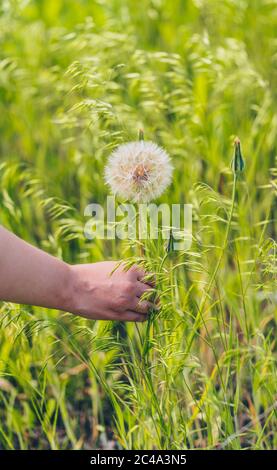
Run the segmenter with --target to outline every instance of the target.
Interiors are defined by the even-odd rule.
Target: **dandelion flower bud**
[[[245,164],[241,151],[241,147],[239,138],[237,137],[234,142],[234,156],[232,160],[231,165],[232,171],[236,174],[241,172],[244,170]]]
[[[154,143],[149,141],[145,141],[141,139],[142,135],[140,135],[140,140],[121,145],[111,154],[105,169],[105,179],[114,194],[126,200],[141,203],[146,203],[160,196],[165,190],[171,182],[173,168],[171,164],[170,159],[166,151]]]
[[[170,232],[169,237],[166,248],[166,252],[169,254],[173,252],[174,252],[174,239],[173,234],[171,229]]]

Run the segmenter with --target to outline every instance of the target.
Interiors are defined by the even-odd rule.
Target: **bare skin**
[[[152,289],[153,285],[146,283],[144,279],[146,273],[136,266],[126,271],[123,266],[116,268],[119,262],[111,261],[78,265],[70,265],[32,246],[0,226],[0,300],[51,308],[66,311],[91,319],[126,321],[133,321],[140,322],[146,320],[148,311],[154,306],[149,301],[140,299],[141,295]]]

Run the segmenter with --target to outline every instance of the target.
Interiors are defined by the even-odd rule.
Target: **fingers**
[[[112,315],[115,320],[120,321],[129,321],[142,322],[147,319],[147,315],[151,309],[157,309],[154,303],[147,299],[140,299],[144,294],[151,293],[155,284],[153,280],[153,274],[152,276],[148,274],[142,269],[135,265],[133,265],[129,270],[121,271],[121,281],[119,285],[119,294],[112,297],[110,306],[114,312]]]
[[[148,315],[129,310],[128,310],[121,315],[120,321],[143,322],[147,320],[147,316]]]
[[[146,274],[146,273],[143,269],[138,267],[137,265],[132,265],[128,271],[128,272],[132,279],[137,280],[139,280],[143,278]]]
[[[152,273],[148,273],[141,268],[140,269],[137,265],[133,265],[129,270],[129,272],[133,279],[135,279],[142,282],[142,283],[150,285],[151,287],[155,287],[155,275]]]
[[[121,312],[117,312],[112,310],[105,312],[101,319],[108,321],[110,320],[113,321],[125,322],[126,321],[138,322],[142,322],[146,321],[148,317],[147,313],[139,312],[131,309],[127,309],[127,310]]]
[[[146,274],[138,279],[139,280],[144,283],[148,285],[153,288],[157,287],[156,286],[156,282],[155,275],[152,273],[146,273]]]
[[[136,285],[136,293],[137,297],[140,297],[147,292],[152,292],[153,290],[149,285],[142,282],[137,282]]]
[[[152,287],[155,287],[156,283],[155,279],[155,275],[152,273],[147,273],[144,271],[140,269],[139,268],[137,275],[137,280],[148,285]]]
[[[137,299],[137,301],[134,306],[133,310],[136,312],[144,314],[146,314],[148,313],[150,309],[156,309],[156,305],[151,302],[150,301]]]

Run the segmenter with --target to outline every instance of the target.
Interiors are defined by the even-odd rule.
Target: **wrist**
[[[93,289],[91,285],[91,275],[84,270],[85,265],[72,265],[66,264],[66,280],[64,284],[64,288],[62,298],[62,307],[61,309],[75,314],[83,316],[86,314],[88,297],[91,303]]]
[[[73,266],[66,263],[64,263],[64,272],[62,284],[58,301],[59,303],[59,309],[65,311],[72,312],[76,310],[77,306],[75,305],[77,296],[75,295],[77,282],[76,279],[76,274]]]

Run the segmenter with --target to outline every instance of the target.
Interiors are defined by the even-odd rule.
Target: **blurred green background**
[[[190,300],[179,276],[180,292],[170,299],[180,341],[176,347],[176,371],[186,367],[181,356],[183,338],[193,325],[193,302],[198,302],[205,285],[207,272],[216,255],[208,251],[222,244],[225,214],[230,199],[232,143],[236,134],[240,137],[246,164],[245,174],[239,185],[239,201],[233,229],[237,239],[244,287],[235,271],[236,257],[233,251],[226,255],[219,282],[223,301],[219,301],[231,331],[226,333],[224,325],[216,322],[216,307],[212,306],[212,314],[208,328],[216,343],[215,349],[230,361],[222,371],[230,392],[230,409],[227,420],[220,383],[211,377],[214,361],[199,339],[195,340],[187,367],[194,371],[189,383],[194,397],[187,398],[182,376],[176,378],[176,397],[165,396],[166,409],[172,409],[172,425],[176,432],[170,448],[215,446],[246,422],[250,423],[250,439],[233,441],[236,447],[271,448],[276,446],[276,415],[273,410],[267,422],[257,423],[254,418],[259,413],[271,407],[276,399],[276,358],[274,334],[276,330],[276,239],[277,2],[268,0],[91,0],[0,0],[0,222],[20,236],[69,262],[88,262],[128,256],[132,251],[116,243],[84,240],[84,208],[90,201],[104,203],[108,190],[103,181],[103,170],[108,155],[120,143],[137,138],[137,129],[143,126],[146,138],[164,146],[171,156],[175,167],[173,184],[162,200],[172,203],[189,202],[194,204],[195,256],[200,256],[204,265],[194,272],[188,266],[187,285],[196,286]],[[116,442],[125,447],[145,448],[156,447],[148,395],[133,403],[133,414],[123,410],[137,395],[123,386],[119,392],[121,376],[116,361],[122,352],[119,345],[112,343],[119,332],[104,324],[90,324],[64,315],[61,322],[56,312],[1,304],[0,403],[0,448],[89,448],[99,445],[105,446],[116,432]],[[94,370],[104,370],[105,380],[124,403],[122,410],[107,399],[107,391]],[[207,415],[196,419],[193,410],[206,385]],[[251,340],[237,344],[246,334],[242,311],[246,303]],[[217,342],[220,329],[229,336],[223,348]],[[132,430],[139,415],[141,432],[135,437]],[[180,311],[189,312],[178,328]],[[162,362],[172,368],[172,358],[165,356]],[[169,378],[162,375],[157,382],[169,384]],[[117,416],[117,424],[110,418],[113,413]],[[215,205],[203,210],[207,202]],[[130,338],[136,334],[129,326]]]

